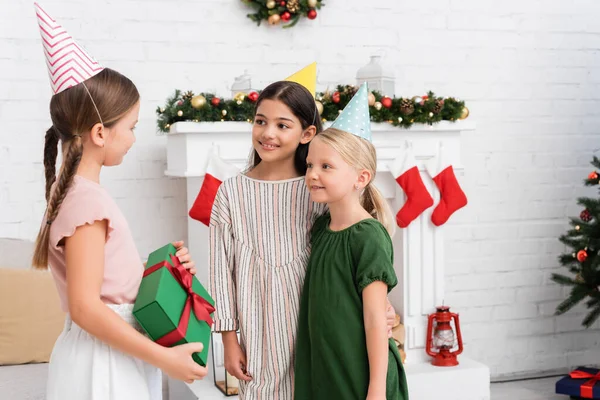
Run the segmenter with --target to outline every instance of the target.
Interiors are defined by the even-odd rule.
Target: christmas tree
[[[584,300],[589,312],[581,322],[587,329],[600,317],[600,294],[599,290],[600,276],[600,199],[584,197],[578,199],[578,204],[584,208],[579,217],[570,219],[571,228],[567,233],[562,235],[559,239],[570,251],[559,256],[560,263],[570,271],[571,275],[553,274],[552,280],[562,285],[570,286],[571,290],[568,298],[558,305],[556,311],[557,315],[563,314]],[[600,174],[596,171],[592,171],[584,181],[586,186],[598,186],[600,181]],[[600,159],[594,156],[591,164],[600,171]]]

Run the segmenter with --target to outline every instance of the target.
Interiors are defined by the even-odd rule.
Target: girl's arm
[[[375,281],[364,288],[362,293],[363,301],[363,310],[369,365],[370,376],[367,400],[385,399],[386,395],[386,380],[388,365],[388,340],[386,314],[387,302],[387,291],[388,287],[386,283],[379,281]]]
[[[101,300],[100,295],[104,272],[104,251],[107,229],[107,220],[102,220],[90,225],[79,226],[73,235],[65,239],[65,251],[67,270],[67,288],[69,312],[73,321],[85,331],[114,348],[162,369],[173,378],[190,382],[196,379],[201,379],[207,374],[207,370],[194,362],[191,353],[202,351],[202,343],[196,343],[168,348],[162,347],[140,333],[104,304]]]

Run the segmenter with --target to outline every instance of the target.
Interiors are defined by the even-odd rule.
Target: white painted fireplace
[[[411,399],[424,400],[440,398],[440,391],[433,388],[445,387],[444,398],[451,400],[489,400],[489,367],[460,355],[458,367],[435,367],[431,365],[425,351],[427,316],[444,301],[444,226],[436,227],[430,220],[435,204],[404,229],[398,229],[393,239],[395,254],[395,269],[400,283],[390,294],[390,299],[406,328],[406,369]],[[475,129],[475,124],[466,120],[453,123],[445,121],[432,126],[415,125],[409,129],[396,128],[388,124],[372,124],[373,142],[378,152],[378,169],[375,183],[390,203],[393,210],[397,211],[405,201],[404,193],[389,171],[388,165],[405,151],[407,144],[412,146],[423,181],[437,204],[440,194],[425,169],[425,164],[436,156],[441,144],[446,159],[451,163],[459,176],[464,172],[461,162],[461,132]],[[241,168],[245,167],[251,149],[250,124],[243,122],[224,122],[206,123],[180,122],[172,125],[167,142],[167,176],[185,177],[187,181],[187,207],[191,207],[201,187],[210,149],[215,145],[221,158]],[[188,243],[190,250],[195,256],[198,271],[197,276],[203,283],[207,282],[208,268],[208,228],[201,223],[188,218]],[[203,398],[200,392],[195,392],[199,398]],[[219,351],[219,344],[216,340],[215,347]],[[220,360],[217,356],[217,368]]]

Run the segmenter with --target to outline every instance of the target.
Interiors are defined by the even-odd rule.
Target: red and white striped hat
[[[52,89],[54,94],[59,93],[88,79],[101,72],[104,68],[95,60],[80,46],[75,41],[71,35],[46,12],[36,3],[34,3],[38,23],[42,40]]]

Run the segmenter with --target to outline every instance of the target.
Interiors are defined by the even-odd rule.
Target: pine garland
[[[558,315],[565,313],[581,302],[587,299],[585,303],[589,311],[581,324],[588,329],[600,316],[600,213],[600,199],[581,197],[576,202],[584,208],[579,218],[570,218],[571,229],[564,234],[560,236],[559,240],[568,247],[571,251],[559,256],[559,262],[570,271],[571,276],[563,274],[552,274],[552,280],[558,284],[572,287],[569,296],[557,306],[556,313]],[[583,183],[587,186],[599,186],[600,173],[593,171]],[[594,156],[591,164],[600,171],[600,159]]]
[[[157,126],[160,132],[168,132],[173,123],[181,121],[207,122],[228,121],[241,121],[252,122],[254,118],[255,104],[258,93],[254,92],[248,94],[242,93],[237,94],[233,99],[219,99],[218,105],[212,104],[213,100],[218,97],[210,93],[201,93],[197,95],[190,91],[184,93],[177,89],[172,97],[168,98],[165,106],[157,108]],[[466,118],[468,112],[464,102],[452,97],[444,98],[435,96],[430,90],[426,96],[417,96],[410,98],[388,98],[373,90],[373,104],[369,109],[372,122],[386,122],[398,127],[408,128],[416,123],[432,125],[441,121],[453,121]],[[324,106],[321,115],[323,121],[334,121],[356,92],[357,87],[350,85],[339,85],[334,92],[329,91],[317,93],[316,100]],[[199,96],[204,99],[204,104],[200,107],[193,107],[194,98]],[[390,105],[388,109],[384,104]]]

